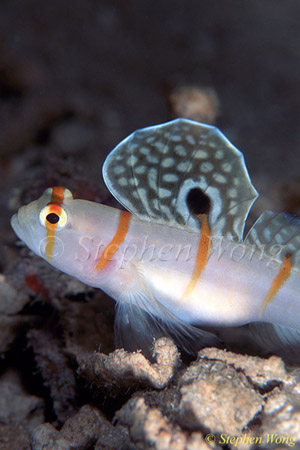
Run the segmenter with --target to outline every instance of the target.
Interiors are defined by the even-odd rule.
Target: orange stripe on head
[[[109,244],[105,248],[96,266],[95,270],[100,270],[104,268],[113,257],[120,245],[124,240],[127,234],[129,227],[131,215],[128,211],[121,211],[120,214],[119,223],[117,231],[115,235]]]
[[[63,203],[64,197],[65,188],[61,186],[56,186],[52,188],[51,200],[48,204],[49,208],[49,214],[53,213],[60,216],[62,211],[61,204]],[[52,224],[48,223],[47,226],[46,244],[45,249],[45,254],[48,261],[52,261],[55,244],[55,234],[59,223],[54,223]]]
[[[64,199],[64,195],[66,188],[62,186],[56,186],[52,188],[52,192],[51,201],[47,204],[51,204],[55,203],[59,205],[61,205],[62,204]]]
[[[55,244],[55,231],[53,230],[47,230],[45,252],[46,257],[48,261],[51,261],[53,257],[53,255]]]
[[[292,267],[292,253],[287,253],[284,258],[282,265],[279,270],[277,274],[273,280],[271,285],[265,297],[261,307],[261,313],[263,313],[268,304],[269,304],[280,289],[290,276]]]

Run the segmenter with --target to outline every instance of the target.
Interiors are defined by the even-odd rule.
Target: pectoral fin
[[[151,350],[153,346],[153,340],[163,336],[167,336],[172,338],[177,346],[189,354],[195,355],[200,348],[219,345],[220,341],[214,334],[197,328],[180,320],[168,312],[165,315],[165,320],[167,315],[169,320],[165,321],[150,313],[138,306],[126,303],[117,303],[117,312],[115,320],[115,339],[117,348],[124,348],[129,351],[142,350],[146,356],[151,357]]]
[[[171,337],[179,348],[190,354],[196,354],[199,349],[208,346],[215,346],[220,344],[220,340],[212,333],[197,328],[190,324],[183,321],[177,317],[156,299],[152,294],[148,288],[141,271],[136,268],[137,283],[135,291],[129,293],[123,292],[122,297],[117,303],[117,312],[115,320],[115,333],[116,345],[118,348],[123,347],[127,350],[132,351],[140,349],[148,356],[151,355],[151,348],[153,344],[153,339],[165,336]]]
[[[250,325],[250,329],[254,339],[264,351],[264,352],[277,354],[290,361],[300,361],[300,332],[294,329],[280,325],[267,323],[256,322],[251,324]]]

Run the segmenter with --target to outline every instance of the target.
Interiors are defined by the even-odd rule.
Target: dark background
[[[42,164],[43,153],[60,151],[79,153],[78,160],[84,160],[85,170],[100,178],[101,162],[104,156],[124,137],[137,128],[166,121],[171,118],[166,95],[179,85],[201,85],[214,87],[220,100],[221,110],[217,124],[228,137],[245,153],[250,173],[274,180],[298,177],[300,160],[299,143],[299,80],[300,5],[297,0],[252,0],[248,2],[237,0],[182,1],[176,0],[159,2],[131,0],[123,1],[63,0],[47,2],[28,0],[0,0],[0,154],[6,158],[5,173],[12,176],[10,159],[22,154],[28,146],[39,146]],[[67,132],[59,125],[69,120]]]
[[[239,0],[156,1],[128,0],[53,0],[49,2],[37,0],[0,0],[0,243],[0,271],[12,265],[18,253],[15,236],[9,225],[10,216],[23,204],[39,197],[45,188],[56,184],[68,186],[76,197],[106,202],[113,202],[102,181],[101,169],[104,158],[117,143],[136,129],[170,120],[174,117],[169,100],[172,93],[181,86],[210,88],[216,92],[220,106],[216,124],[244,154],[251,178],[261,196],[252,209],[249,224],[264,210],[284,211],[300,215],[300,129],[299,125],[300,59],[300,4],[298,0],[253,0],[246,2]]]
[[[250,222],[266,209],[300,214],[300,179],[299,175],[300,153],[299,101],[300,27],[300,4],[298,0],[250,0],[169,1],[65,0],[46,2],[34,0],[1,0],[0,5],[0,234],[1,244],[0,269],[14,271],[14,262],[19,254],[15,236],[9,225],[9,218],[21,205],[39,197],[46,187],[61,183],[71,189],[75,196],[98,201],[113,202],[102,182],[101,167],[105,156],[122,139],[138,128],[167,121],[174,117],[169,104],[170,94],[180,86],[195,86],[215,89],[220,106],[216,124],[244,154],[251,178],[261,196],[252,209]]]
[[[300,214],[299,153],[300,134],[299,119],[300,5],[298,0],[253,0],[246,2],[238,0],[181,1],[103,0],[53,0],[49,2],[37,0],[0,0],[0,204],[1,208],[0,233],[2,242],[13,241],[14,237],[8,226],[9,217],[21,204],[39,196],[43,189],[56,183],[64,183],[82,198],[102,199],[106,192],[102,183],[101,168],[104,157],[122,139],[137,128],[167,121],[172,118],[167,98],[176,87],[193,85],[214,88],[218,96],[221,108],[216,124],[244,154],[252,180],[262,197],[253,208],[253,219],[264,209],[283,210]],[[80,171],[81,183],[73,182]],[[5,267],[5,252],[1,260]],[[85,187],[88,179],[92,187]]]
[[[41,260],[16,244],[17,239],[9,225],[9,219],[19,206],[40,196],[46,187],[58,184],[66,185],[78,197],[100,201],[111,201],[102,181],[101,168],[105,156],[122,139],[138,128],[167,121],[173,118],[168,99],[171,93],[181,85],[214,88],[219,100],[220,109],[216,124],[244,154],[251,178],[261,197],[254,206],[251,215],[251,221],[264,209],[300,213],[300,131],[299,122],[300,46],[300,0],[198,0],[194,1],[172,0],[153,1],[145,0],[50,0],[0,0],[0,243],[0,270],[5,273],[9,282],[28,297],[25,309],[14,319],[16,324],[26,321],[25,331],[10,329],[9,339],[1,357],[1,374],[12,364],[27,381],[27,391],[43,397],[44,372],[42,356],[37,370],[33,353],[38,354],[34,335],[27,333],[29,314],[36,315],[42,331],[48,319],[46,338],[62,344],[63,340],[54,335],[62,318],[73,332],[74,325],[67,322],[69,316],[83,317],[89,338],[93,332],[89,320],[84,319],[84,313],[93,316],[93,306],[103,319],[97,324],[103,351],[113,350],[113,302],[96,293],[92,307],[79,301],[86,294],[79,289],[79,295],[72,293],[69,304],[65,294],[66,279]],[[99,337],[95,336],[90,351],[100,344]],[[40,369],[41,374],[36,387],[34,376]],[[108,344],[103,343],[103,335],[108,336]],[[63,306],[57,304],[61,295]],[[55,357],[55,345],[50,356]],[[53,418],[51,411],[45,419]],[[75,378],[76,364],[72,368]]]

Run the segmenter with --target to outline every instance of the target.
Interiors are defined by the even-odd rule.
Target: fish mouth
[[[23,230],[18,218],[18,214],[17,213],[13,215],[10,222],[12,227],[14,231],[20,240],[25,241],[25,238]]]

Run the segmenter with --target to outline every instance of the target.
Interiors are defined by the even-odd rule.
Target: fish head
[[[63,239],[59,239],[62,234],[68,232],[72,226],[68,207],[73,198],[72,193],[67,189],[60,186],[46,189],[40,198],[26,205],[20,207],[17,213],[12,216],[11,221],[11,225],[17,236],[36,254],[51,262],[54,258],[58,257],[58,253],[62,254],[62,245]]]

